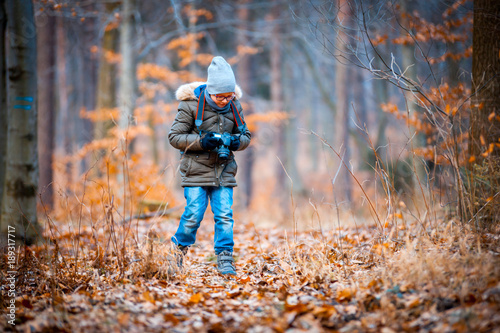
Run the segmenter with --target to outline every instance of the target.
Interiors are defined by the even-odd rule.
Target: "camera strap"
[[[202,89],[198,101],[196,116],[195,124],[197,128],[201,135],[202,130],[199,128],[203,122],[203,118],[205,106],[205,100],[204,93],[205,89]],[[243,132],[245,128],[245,124],[236,106],[232,100],[230,102],[230,107],[232,111],[233,115],[235,121],[241,134]]]

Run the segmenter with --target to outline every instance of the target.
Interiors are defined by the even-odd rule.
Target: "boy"
[[[221,57],[214,57],[208,69],[207,83],[198,82],[182,85],[176,92],[176,97],[180,102],[177,114],[168,136],[170,144],[181,151],[180,171],[181,181],[187,203],[178,228],[172,240],[178,247],[180,251],[178,264],[182,267],[183,257],[196,239],[196,234],[210,200],[215,222],[214,246],[217,257],[217,269],[222,274],[236,275],[233,256],[233,226],[234,222],[232,217],[233,187],[237,186],[235,178],[237,167],[233,152],[245,149],[250,144],[251,136],[244,122],[241,105],[238,100],[242,95],[241,89],[236,85],[234,74],[229,64]]]

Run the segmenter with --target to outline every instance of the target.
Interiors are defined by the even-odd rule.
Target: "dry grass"
[[[183,271],[176,269],[173,247],[168,238],[176,230],[177,220],[159,219],[151,221],[136,221],[131,225],[103,226],[97,233],[83,220],[76,246],[75,233],[67,230],[67,225],[53,223],[53,242],[37,248],[21,250],[18,255],[23,264],[19,271],[20,276],[29,276],[31,280],[19,280],[18,323],[15,328],[23,330],[29,326],[42,330],[84,331],[110,329],[126,331],[160,331],[168,329],[195,331],[218,330],[238,332],[316,328],[320,331],[330,330],[372,332],[385,328],[397,331],[418,331],[424,328],[430,331],[487,331],[500,326],[500,319],[494,316],[500,309],[500,245],[496,234],[477,234],[460,224],[442,221],[426,229],[417,221],[402,221],[383,230],[374,225],[352,227],[299,230],[294,238],[292,230],[277,228],[257,228],[248,222],[235,225],[235,236],[238,278],[228,279],[217,274],[212,249],[212,229],[210,221],[204,221],[200,230],[197,245],[190,250]],[[112,238],[125,240],[122,252],[112,245]],[[109,315],[122,318],[113,324],[106,322]],[[76,259],[75,246],[81,247]],[[205,323],[202,330],[198,323]],[[8,300],[3,296],[3,305]]]

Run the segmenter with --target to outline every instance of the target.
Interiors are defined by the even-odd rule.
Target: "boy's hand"
[[[233,151],[236,151],[239,147],[241,142],[240,141],[239,135],[232,135],[231,138],[231,142],[229,146],[229,149]]]
[[[210,151],[218,147],[221,143],[221,139],[219,138],[214,137],[214,133],[213,132],[209,132],[202,138],[200,142],[203,149],[203,150]]]

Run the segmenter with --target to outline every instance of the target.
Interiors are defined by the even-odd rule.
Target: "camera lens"
[[[218,149],[218,155],[219,159],[228,159],[230,154],[230,150],[225,146],[220,146]]]

